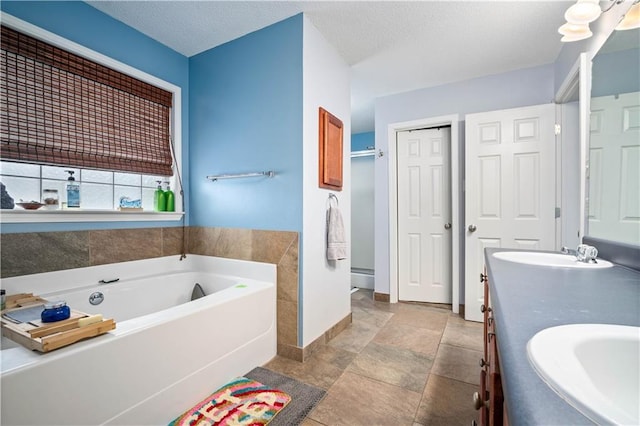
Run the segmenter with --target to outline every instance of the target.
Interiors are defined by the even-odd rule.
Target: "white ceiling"
[[[191,56],[302,12],[306,13],[311,21],[352,68],[352,133],[374,130],[374,98],[382,96],[555,62],[561,48],[560,36],[556,30],[564,21],[564,10],[574,2],[561,0],[479,1],[265,1],[87,1],[87,3],[186,56]]]

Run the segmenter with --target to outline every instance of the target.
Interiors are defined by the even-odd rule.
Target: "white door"
[[[439,303],[451,303],[452,294],[451,281],[451,202],[450,157],[451,133],[449,126],[444,128],[403,131],[397,133],[398,207],[398,287],[400,300]]]
[[[608,239],[636,244],[640,243],[640,92],[636,92],[610,96],[591,98],[589,181],[589,213],[588,234],[592,236],[600,236]]]
[[[553,250],[555,245],[555,104],[543,105],[466,115],[465,207],[465,319],[483,321],[480,306],[483,302],[483,286],[479,280],[484,264],[484,248],[493,247],[545,250]]]

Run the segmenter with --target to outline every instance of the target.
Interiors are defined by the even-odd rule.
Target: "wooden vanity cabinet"
[[[483,353],[484,357],[480,361],[480,391],[474,394],[474,407],[479,410],[479,422],[481,426],[497,426],[508,425],[504,411],[503,396],[496,336],[495,333],[495,323],[490,305],[489,287],[488,278],[485,271],[481,276],[481,281],[484,287],[484,304],[480,307],[484,317],[484,336]]]

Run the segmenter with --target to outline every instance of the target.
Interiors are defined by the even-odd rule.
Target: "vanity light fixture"
[[[637,0],[631,8],[625,15],[619,24],[614,28],[617,30],[628,30],[633,29],[640,28],[640,0]]]
[[[558,32],[563,35],[561,41],[565,42],[569,42],[582,40],[590,37],[593,35],[589,27],[588,23],[582,24],[578,24],[567,22],[559,28]]]
[[[587,24],[596,20],[602,12],[598,3],[598,0],[578,0],[577,3],[568,8],[564,16],[568,23],[575,24]]]
[[[588,25],[597,19],[603,13],[607,12],[614,6],[623,2],[625,0],[610,0],[611,4],[607,9],[603,10],[600,8],[598,0],[577,0],[577,3],[568,8],[564,16],[567,22],[558,29],[558,32],[563,35],[561,42],[572,42],[587,39],[593,35]],[[640,28],[640,0],[635,0],[633,5],[623,18],[616,28],[616,30],[623,30],[636,28]]]

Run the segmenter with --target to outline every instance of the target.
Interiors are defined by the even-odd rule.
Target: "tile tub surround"
[[[180,254],[182,245],[182,227],[169,227],[165,228],[148,228],[7,234],[0,234],[0,245],[2,249],[0,276],[7,277],[151,258]],[[302,360],[322,344],[347,326],[351,321],[350,315],[338,323],[307,348],[297,347],[298,323],[298,233],[289,231],[273,231],[225,228],[186,227],[187,253],[277,264],[277,277],[278,353],[294,359]]]
[[[0,266],[0,277],[5,278],[15,276],[92,266],[180,254],[181,250],[182,228],[149,228],[102,230],[55,232],[44,232],[0,234],[1,259]]]

